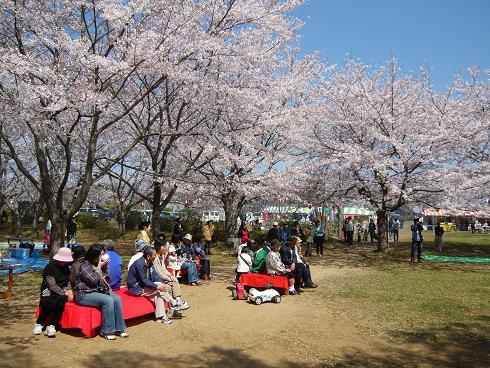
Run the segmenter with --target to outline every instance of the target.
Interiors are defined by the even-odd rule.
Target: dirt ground
[[[369,273],[369,268],[354,262],[343,262],[346,256],[345,251],[329,248],[325,257],[311,260],[311,268],[314,279],[321,287],[313,291],[308,291],[299,296],[285,296],[280,304],[267,303],[257,307],[244,301],[232,301],[230,289],[234,259],[230,259],[213,268],[213,279],[197,287],[183,286],[183,295],[192,307],[184,312],[185,318],[173,321],[171,325],[156,324],[150,316],[130,321],[127,328],[130,338],[107,341],[99,337],[91,339],[82,337],[75,331],[60,332],[55,339],[32,335],[31,330],[33,326],[36,303],[21,297],[23,290],[17,290],[14,301],[0,303],[0,367],[178,367],[247,367],[392,367],[460,366],[454,358],[460,354],[461,345],[449,346],[439,352],[423,344],[413,343],[405,345],[391,339],[359,329],[337,308],[333,308],[325,297],[331,280],[339,280],[344,275]]]

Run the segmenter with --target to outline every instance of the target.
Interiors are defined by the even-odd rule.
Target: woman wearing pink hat
[[[69,281],[70,271],[68,264],[73,261],[70,248],[60,248],[54,258],[43,270],[43,277],[41,289],[40,308],[40,312],[34,327],[33,332],[36,336],[42,334],[43,327],[46,326],[45,334],[49,337],[55,337],[57,329],[59,329],[59,322],[63,314],[65,302],[73,300],[73,295]]]

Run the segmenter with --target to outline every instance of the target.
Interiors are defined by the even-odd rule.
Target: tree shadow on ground
[[[44,365],[41,365],[35,358],[32,352],[27,350],[27,348],[20,349],[16,347],[13,347],[5,349],[0,349],[0,368],[24,368],[29,367],[44,368]]]

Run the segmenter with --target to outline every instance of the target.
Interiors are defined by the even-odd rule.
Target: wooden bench
[[[62,329],[80,329],[85,336],[89,337],[93,337],[97,336],[97,329],[102,325],[101,310],[95,307],[83,306],[73,302],[66,302],[63,314],[60,323]],[[124,319],[126,320],[147,315],[155,312],[155,304],[144,296],[134,296],[128,293],[127,287],[123,287],[119,290],[113,292],[121,297],[122,302],[123,314]],[[39,307],[36,313],[36,318],[39,314]]]
[[[14,267],[12,266],[5,267],[0,264],[0,270],[4,270],[8,269],[8,277],[7,290],[3,292],[0,292],[0,299],[8,299],[12,298],[13,294],[13,273]]]
[[[270,286],[274,288],[283,290],[285,294],[289,294],[289,287],[288,280],[286,276],[272,276],[264,274],[254,273],[248,273],[240,276],[240,283],[244,284],[244,286],[253,287],[264,288]]]

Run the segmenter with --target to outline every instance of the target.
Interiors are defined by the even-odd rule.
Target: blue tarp
[[[22,273],[35,270],[42,270],[48,263],[50,259],[40,258],[29,258],[25,259],[7,258],[3,258],[1,262],[4,267],[15,266],[13,272],[16,274]],[[0,275],[4,275],[8,274],[8,270],[0,270]]]

